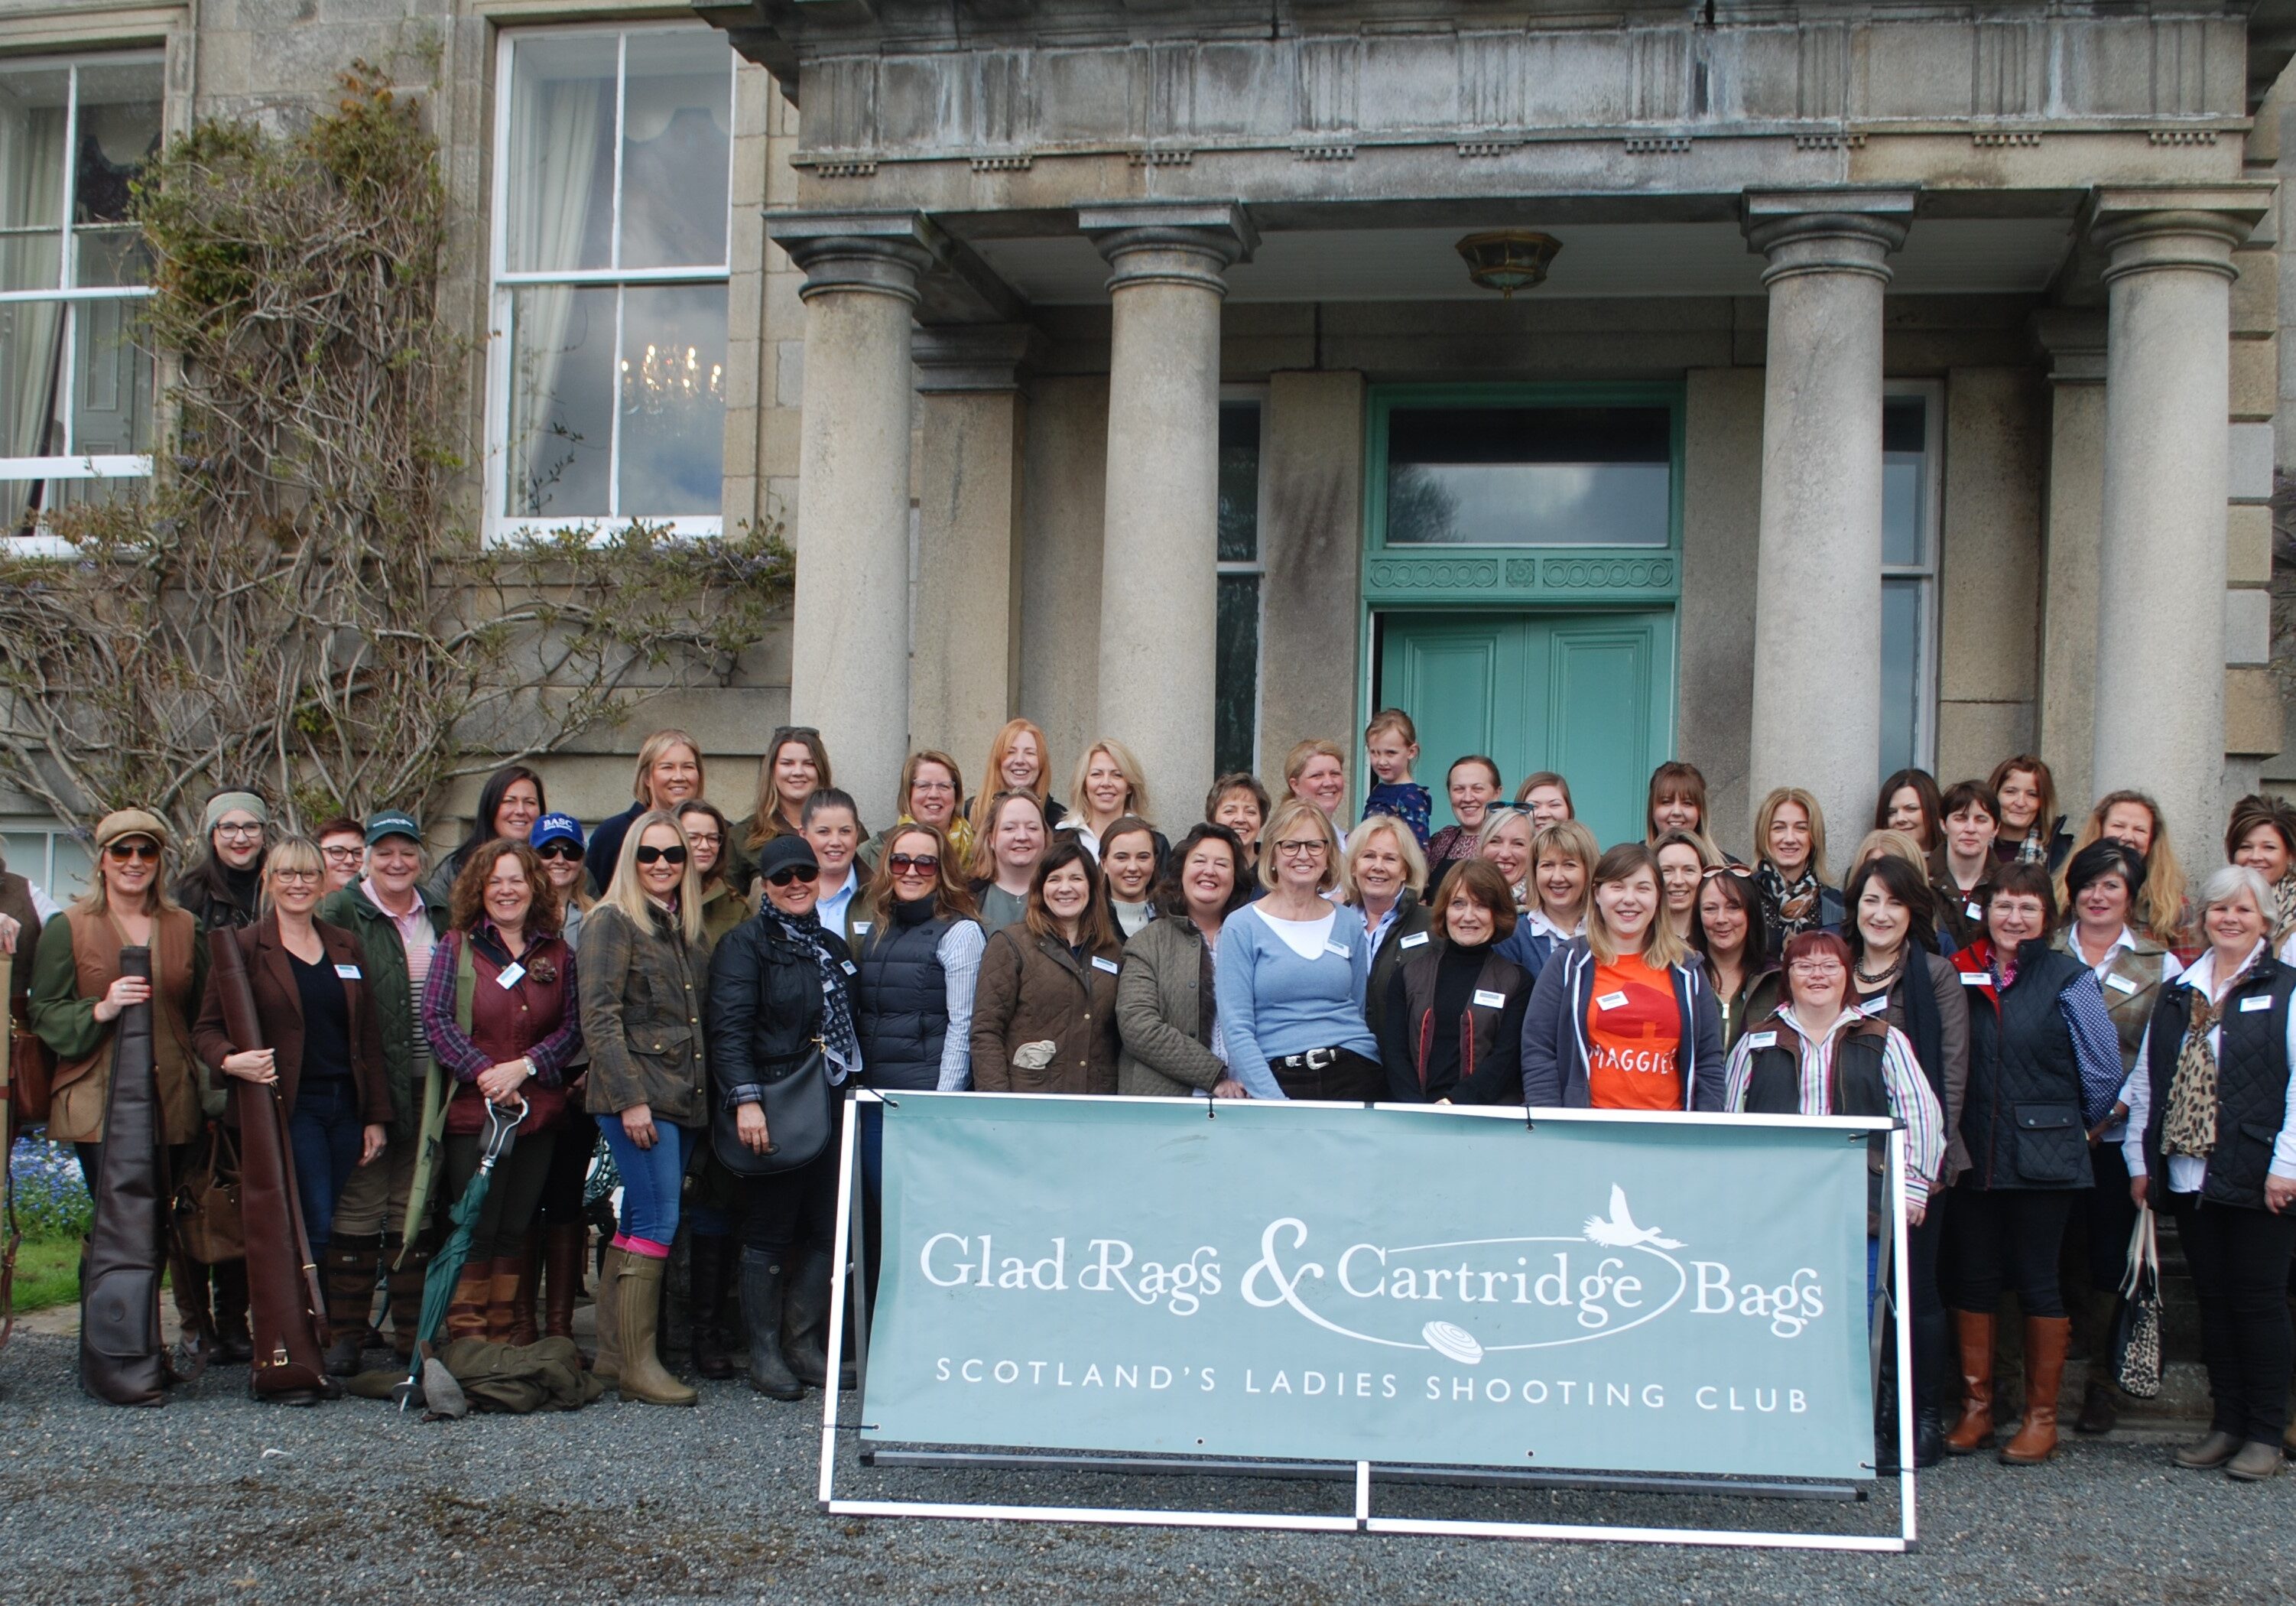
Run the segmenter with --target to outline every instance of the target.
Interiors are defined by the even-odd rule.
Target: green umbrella
[[[488,1100],[483,1147],[478,1168],[459,1200],[449,1210],[452,1230],[439,1248],[426,1273],[411,1374],[395,1388],[402,1412],[422,1395],[421,1379],[422,1363],[432,1339],[442,1324],[468,1255],[472,1231],[487,1200],[494,1168],[512,1149],[518,1125],[528,1113],[528,1104],[521,1097],[513,1114]]]

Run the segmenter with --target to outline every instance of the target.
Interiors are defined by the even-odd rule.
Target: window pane
[[[608,481],[614,399],[615,289],[537,286],[512,291],[509,449],[504,512],[514,516],[563,519],[610,515]]]
[[[1663,408],[1398,408],[1390,415],[1387,544],[1665,546],[1670,539],[1671,432],[1669,413]]]
[[[140,454],[149,452],[155,369],[153,357],[140,344],[142,301],[106,300],[77,304],[74,316],[75,363],[70,449],[74,457]]]
[[[67,329],[67,307],[58,302],[15,302],[0,304],[0,457],[43,457],[61,454],[66,449],[62,395],[63,345]]]
[[[498,202],[505,207],[506,265],[513,271],[603,268],[611,266],[615,84],[619,42],[611,33],[559,39],[518,40],[514,45],[507,162]]]
[[[79,104],[74,195],[77,283],[86,286],[142,283],[149,269],[139,231],[129,219],[129,185],[160,144],[162,80],[159,62],[123,65],[84,64],[79,72]]]
[[[61,287],[62,215],[70,73],[62,68],[23,69],[0,66],[0,290],[52,289]]]
[[[1226,574],[1218,578],[1217,611],[1215,773],[1256,769],[1260,577],[1248,574]]]
[[[1257,402],[1223,403],[1219,408],[1218,558],[1224,563],[1257,561],[1260,437],[1260,408]]]
[[[1881,770],[1876,782],[1899,769],[1916,766],[1924,762],[1916,751],[1919,703],[1922,682],[1922,645],[1928,581],[1911,579],[1888,579],[1883,581],[1881,661]]]
[[[1886,397],[1883,408],[1883,563],[1891,566],[1919,566],[1927,563],[1926,399],[1916,396]]]
[[[717,515],[722,510],[727,289],[722,283],[704,285],[636,286],[626,291],[620,382],[622,420],[619,513],[624,516]]]
[[[730,47],[723,32],[698,29],[628,36],[624,95],[622,235],[622,267],[716,266],[726,262],[731,111]]]

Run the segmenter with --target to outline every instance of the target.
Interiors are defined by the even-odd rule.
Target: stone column
[[[1111,264],[1113,308],[1098,666],[1099,732],[1128,745],[1144,768],[1152,813],[1172,826],[1193,819],[1212,778],[1217,608],[1218,411],[1225,268],[1249,254],[1257,238],[1240,204],[1144,202],[1080,209],[1079,222]]]
[[[1749,774],[1750,807],[1777,786],[1800,786],[1816,795],[1831,830],[1834,871],[1869,814],[1879,781],[1882,494],[1882,308],[1888,255],[1904,243],[1914,202],[1910,191],[1748,194],[1744,226],[1751,248],[1765,255],[1768,301]]]
[[[819,727],[840,787],[852,793],[870,819],[891,806],[909,741],[908,609],[913,311],[918,301],[917,277],[938,259],[938,232],[917,213],[777,213],[767,216],[768,234],[807,276],[799,294],[807,306],[791,701],[792,721]]]
[[[2098,545],[2102,518],[2105,396],[2105,321],[2102,312],[2054,307],[2036,314],[2031,327],[2047,360],[2050,388],[2050,440],[2046,496],[2040,700],[2038,750],[2051,762],[2062,808],[2076,815],[2093,795],[2098,592]]]
[[[1018,591],[1024,404],[1017,373],[1033,334],[1025,325],[930,326],[916,331],[914,354],[923,416],[917,438],[918,538],[914,617],[925,622],[914,643],[909,671],[913,745],[945,750],[958,761],[970,787],[987,784],[977,771],[996,731],[1015,710],[1021,634]]]
[[[2196,870],[2221,859],[2228,463],[2229,311],[2233,251],[2262,211],[2243,185],[2194,192],[2101,191],[2092,209],[2094,240],[2108,255],[2103,273],[2109,298],[2095,704],[2094,786],[2099,792],[2134,787],[2158,798],[2181,857]]]

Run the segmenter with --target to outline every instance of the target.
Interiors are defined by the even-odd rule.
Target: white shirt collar
[[[1779,1019],[1792,1028],[1806,1044],[1828,1040],[1860,1022],[1866,1012],[1856,1006],[1848,1007],[1836,1019],[1832,1029],[1821,1039],[1804,1025],[1794,1013],[1793,1006],[1789,1003],[1781,1007],[1777,1012]]]
[[[1553,921],[1541,907],[1533,909],[1527,917],[1534,934],[1543,934],[1552,936],[1559,943],[1568,943],[1584,932],[1583,919],[1574,929],[1566,930]]]
[[[2181,979],[2214,1001],[2220,992],[2215,962],[2216,950],[2211,946],[2204,950],[2194,964],[2184,972]],[[2240,969],[2245,970],[2268,945],[2268,940],[2260,940],[2243,961]]]

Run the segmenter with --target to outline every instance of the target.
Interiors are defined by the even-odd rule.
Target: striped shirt
[[[1882,1055],[1882,1075],[1892,1114],[1904,1122],[1906,1129],[1907,1194],[1915,1204],[1925,1201],[1941,1167],[1946,1149],[1942,1109],[1918,1063],[1909,1040],[1898,1028],[1888,1027]],[[1789,1005],[1778,1010],[1776,1017],[1792,1029],[1800,1043],[1798,1084],[1800,1113],[1815,1116],[1831,1115],[1830,1092],[1834,1057],[1844,1034],[1865,1018],[1858,1010],[1846,1010],[1822,1040],[1804,1029]],[[1743,1034],[1731,1051],[1727,1063],[1724,1109],[1742,1112],[1750,1088],[1755,1052],[1775,1045],[1775,1034],[1757,1030]]]

